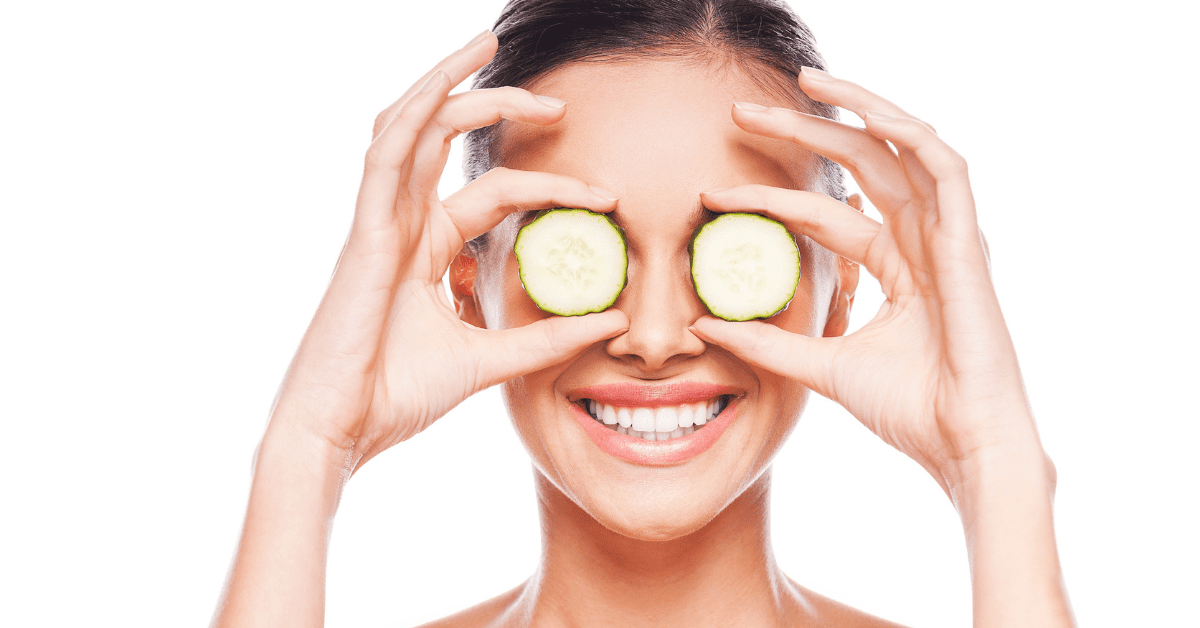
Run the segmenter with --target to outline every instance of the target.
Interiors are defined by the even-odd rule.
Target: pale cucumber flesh
[[[523,287],[534,303],[543,311],[562,316],[573,316],[602,311],[613,305],[626,283],[627,258],[624,235],[620,228],[605,215],[582,209],[558,209],[547,212],[520,229],[513,247]]]
[[[781,223],[761,215],[744,213],[727,213],[701,226],[694,234],[690,248],[692,281],[699,298],[713,315],[726,320],[739,321],[770,317],[783,310],[794,296],[800,276],[800,260],[796,240]]]

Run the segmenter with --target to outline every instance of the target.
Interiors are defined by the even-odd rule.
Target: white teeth
[[[677,423],[680,428],[689,427],[694,424],[693,417],[693,406],[689,404],[681,405],[678,414]]]
[[[650,408],[620,408],[589,399],[584,401],[583,406],[596,421],[611,427],[614,431],[650,441],[664,441],[682,437],[690,434],[716,417],[725,405],[723,396],[707,402]]]
[[[654,415],[648,408],[636,408],[632,414],[632,423],[633,429],[640,431],[655,431],[655,426]]]
[[[654,431],[660,432],[669,433],[678,428],[678,414],[675,406],[661,406],[654,414]]]

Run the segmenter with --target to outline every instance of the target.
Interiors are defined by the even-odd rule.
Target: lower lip
[[[618,433],[592,418],[589,414],[576,404],[570,404],[573,418],[579,423],[583,430],[600,449],[614,456],[636,464],[650,466],[668,466],[685,462],[710,448],[720,437],[736,415],[740,400],[734,400],[715,418],[691,434],[666,441],[653,441]]]

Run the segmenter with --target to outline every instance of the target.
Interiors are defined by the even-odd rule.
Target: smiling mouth
[[[716,418],[734,399],[734,395],[719,395],[705,402],[649,407],[626,407],[610,405],[591,399],[583,398],[577,402],[595,421],[616,432],[650,441],[665,441],[683,437],[703,428],[708,422]]]

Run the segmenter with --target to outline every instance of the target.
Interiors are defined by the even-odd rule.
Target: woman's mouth
[[[703,428],[708,422],[716,418],[733,399],[734,395],[720,395],[706,401],[653,407],[631,407],[614,405],[587,398],[580,399],[577,403],[592,419],[613,431],[649,441],[665,441],[683,437]]]
[[[591,440],[603,451],[632,463],[651,466],[661,466],[679,464],[699,455],[714,445],[742,408],[746,391],[738,387],[700,382],[653,383],[633,382],[596,385],[566,391],[566,396],[571,415]]]

